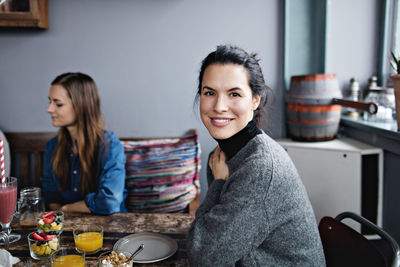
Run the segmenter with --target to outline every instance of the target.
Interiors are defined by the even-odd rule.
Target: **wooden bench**
[[[58,133],[56,132],[9,132],[4,134],[9,142],[11,157],[11,176],[17,177],[19,183],[18,187],[20,188],[37,186],[35,187],[41,187],[40,179],[44,166],[44,154],[46,143]],[[196,199],[190,203],[188,211],[189,213],[194,214],[200,204],[198,194]],[[165,137],[137,138],[125,137],[127,138],[120,138],[121,141],[133,141],[157,139],[164,139]],[[167,138],[174,138],[172,137],[166,137]],[[195,131],[194,129],[189,131]]]

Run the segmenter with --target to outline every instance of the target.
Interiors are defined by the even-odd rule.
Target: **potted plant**
[[[393,83],[395,95],[396,110],[396,114],[397,124],[398,131],[400,131],[400,58],[397,58],[392,51],[392,60],[390,61],[393,68],[396,72],[396,74],[391,75],[391,79]]]

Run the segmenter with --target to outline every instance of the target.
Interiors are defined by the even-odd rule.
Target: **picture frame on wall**
[[[48,0],[0,0],[0,27],[25,27],[47,29],[48,27]]]

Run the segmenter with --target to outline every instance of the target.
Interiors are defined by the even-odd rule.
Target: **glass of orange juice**
[[[92,254],[95,253],[101,249],[103,245],[103,227],[99,225],[77,225],[73,230],[74,241],[76,249],[83,250],[88,254]]]
[[[79,267],[84,267],[85,265],[85,252],[81,250],[71,248],[63,247],[61,248],[51,255],[51,266],[54,267],[72,267],[70,266]]]

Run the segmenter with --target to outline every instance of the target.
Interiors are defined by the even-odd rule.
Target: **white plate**
[[[163,260],[168,258],[176,252],[178,248],[177,242],[168,236],[156,233],[145,232],[143,233],[132,234],[119,239],[114,245],[113,250],[119,253],[124,251],[133,252],[141,245],[139,244],[144,244],[144,248],[138,255],[134,257],[133,262],[136,263],[151,263]]]

